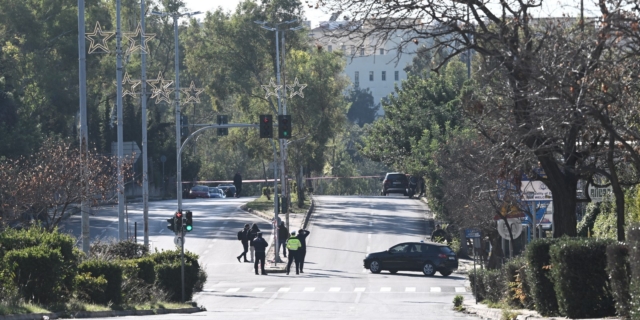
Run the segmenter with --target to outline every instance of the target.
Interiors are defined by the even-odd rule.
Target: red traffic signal
[[[273,138],[273,116],[271,115],[260,115],[260,138]]]

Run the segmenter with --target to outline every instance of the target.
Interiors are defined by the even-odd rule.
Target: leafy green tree
[[[363,88],[353,87],[347,92],[348,100],[351,104],[351,105],[347,114],[347,118],[352,122],[362,126],[365,124],[373,122],[380,107],[380,105],[374,103],[374,99],[369,88]]]

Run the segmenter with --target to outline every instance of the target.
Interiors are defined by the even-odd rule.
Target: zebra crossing
[[[466,287],[454,286],[441,286],[439,287],[379,287],[375,288],[367,287],[354,287],[350,288],[334,287],[316,288],[318,287],[298,287],[294,288],[290,287],[262,287],[242,288],[238,287],[212,288],[204,289],[203,292],[210,293],[226,294],[231,293],[366,293],[451,293],[464,293],[469,292]]]

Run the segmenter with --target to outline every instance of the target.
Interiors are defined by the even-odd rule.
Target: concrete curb
[[[476,315],[482,319],[493,320],[499,320],[503,319],[502,314],[504,310],[500,309],[490,308],[483,304],[474,304],[475,300],[472,300],[468,302],[464,302],[464,306],[465,308],[464,313],[472,314]],[[562,317],[543,317],[539,315],[536,311],[532,310],[513,309],[507,311],[518,314],[515,319],[518,320],[565,320],[568,318]],[[581,319],[584,320],[620,320],[617,318],[599,318],[597,319]]]
[[[154,315],[161,314],[170,314],[174,313],[189,314],[203,311],[207,311],[196,306],[191,308],[171,309],[132,310],[127,310],[117,311],[113,310],[109,311],[97,311],[93,312],[87,311],[69,312],[47,313],[28,314],[12,315],[0,316],[0,320],[40,320],[48,318],[50,319],[69,318],[90,318],[111,317],[134,316]]]

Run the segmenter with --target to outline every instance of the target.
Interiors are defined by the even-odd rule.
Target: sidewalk
[[[475,299],[467,301],[465,300],[463,304],[465,308],[464,313],[474,314],[482,319],[493,320],[511,319],[524,320],[566,320],[566,317],[544,317],[534,310],[520,309],[515,309],[507,310],[491,308],[487,307],[486,305],[481,303],[475,304]],[[583,320],[601,320],[605,319],[610,320],[620,320],[614,317],[612,318],[582,319]],[[508,312],[510,315],[516,317],[508,318],[506,317]]]
[[[275,239],[272,237],[266,256],[266,262],[265,269],[267,273],[286,273],[286,264],[287,260],[282,256],[282,252],[280,252],[280,258],[283,262],[274,262],[275,258]],[[289,214],[289,222],[290,230],[306,229],[312,213],[315,207],[315,202],[311,196],[311,205],[306,214]],[[256,215],[264,219],[271,221],[273,220],[273,213],[266,213],[255,210],[249,209],[244,204],[241,209]],[[283,221],[285,221],[284,215],[280,213],[279,218]]]

